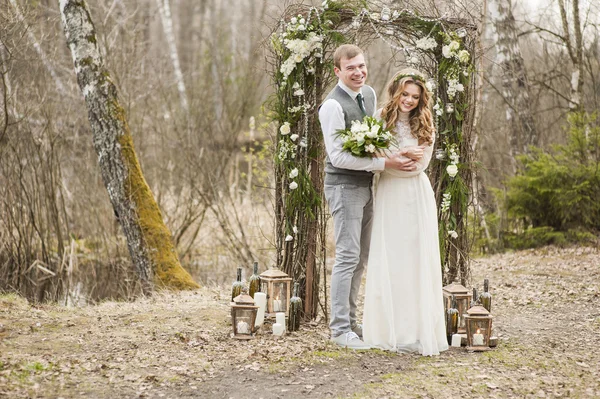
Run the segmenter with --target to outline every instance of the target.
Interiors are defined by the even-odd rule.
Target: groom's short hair
[[[339,69],[341,66],[341,61],[343,58],[350,59],[355,57],[363,53],[362,49],[355,45],[351,44],[345,44],[338,47],[335,51],[333,55],[334,66]]]

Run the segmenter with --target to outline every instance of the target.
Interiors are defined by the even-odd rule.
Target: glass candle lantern
[[[382,21],[389,21],[391,16],[391,12],[389,8],[385,7],[383,7],[380,17]]]
[[[254,337],[255,325],[256,318],[259,307],[255,305],[253,298],[245,293],[243,293],[236,297],[231,304],[231,317],[234,335],[234,338],[239,339],[251,339]]]
[[[435,158],[439,160],[443,160],[446,158],[446,154],[444,149],[440,148],[437,148],[435,152]]]
[[[456,33],[459,38],[463,38],[467,36],[467,32],[465,28],[460,28],[456,30]]]
[[[261,281],[261,292],[267,293],[267,306],[265,315],[268,317],[275,317],[276,313],[282,312],[289,316],[289,308],[291,284],[292,279],[284,272],[275,268],[273,268],[264,272],[260,275]]]
[[[483,306],[477,305],[468,310],[465,319],[467,339],[467,350],[474,351],[485,351],[490,349],[490,340],[492,328],[492,317],[486,309]]]
[[[444,287],[443,288],[444,307],[446,312],[452,307],[452,297],[454,294],[456,301],[456,308],[458,311],[458,333],[463,335],[466,331],[465,320],[466,313],[469,308],[472,296],[468,289],[455,280],[454,282]]]

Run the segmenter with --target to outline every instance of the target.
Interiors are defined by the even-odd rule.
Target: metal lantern
[[[459,334],[463,334],[466,332],[465,321],[464,316],[465,318],[466,313],[469,308],[472,296],[468,289],[460,284],[457,279],[454,282],[444,287],[443,286],[444,307],[446,312],[452,305],[452,296],[455,296],[459,318],[458,331]]]
[[[265,315],[268,317],[274,317],[276,313],[283,312],[289,317],[289,308],[291,284],[292,279],[284,272],[278,269],[273,268],[268,270],[267,270],[260,275],[261,281],[261,292],[267,293],[267,306]]]
[[[490,349],[490,340],[492,328],[492,316],[483,306],[477,305],[468,310],[465,318],[467,339],[467,350],[476,351],[485,351]]]
[[[253,298],[246,293],[242,293],[242,294],[234,298],[231,304],[231,317],[233,328],[234,338],[239,339],[252,339],[255,328],[254,329],[257,314],[259,307],[255,305]]]

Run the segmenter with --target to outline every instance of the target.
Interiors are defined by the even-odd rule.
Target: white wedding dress
[[[436,355],[448,348],[445,327],[445,316],[443,307],[441,267],[439,249],[437,209],[433,191],[428,177],[424,172],[432,156],[433,145],[426,148],[415,172],[388,170],[381,172],[375,193],[374,216],[367,273],[363,323],[363,340],[369,345],[387,350],[402,352],[418,352],[424,355]],[[411,135],[408,120],[399,121],[395,130],[399,147],[416,146],[419,142]]]

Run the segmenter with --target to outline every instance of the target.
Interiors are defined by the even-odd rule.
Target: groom
[[[335,135],[339,129],[349,129],[353,120],[363,120],[365,115],[373,116],[376,109],[376,95],[373,89],[365,84],[368,73],[362,49],[354,45],[346,44],[337,48],[334,54],[334,71],[339,81],[320,107],[319,116],[327,154],[325,172],[324,192],[333,218],[336,250],[331,279],[331,340],[340,346],[355,349],[366,349],[370,348],[362,341],[362,326],[357,324],[356,305],[362,275],[367,262],[370,242],[373,210],[372,187],[373,172],[389,168],[408,171],[415,170],[414,161],[396,156],[387,158],[358,158],[342,150],[342,141]]]

